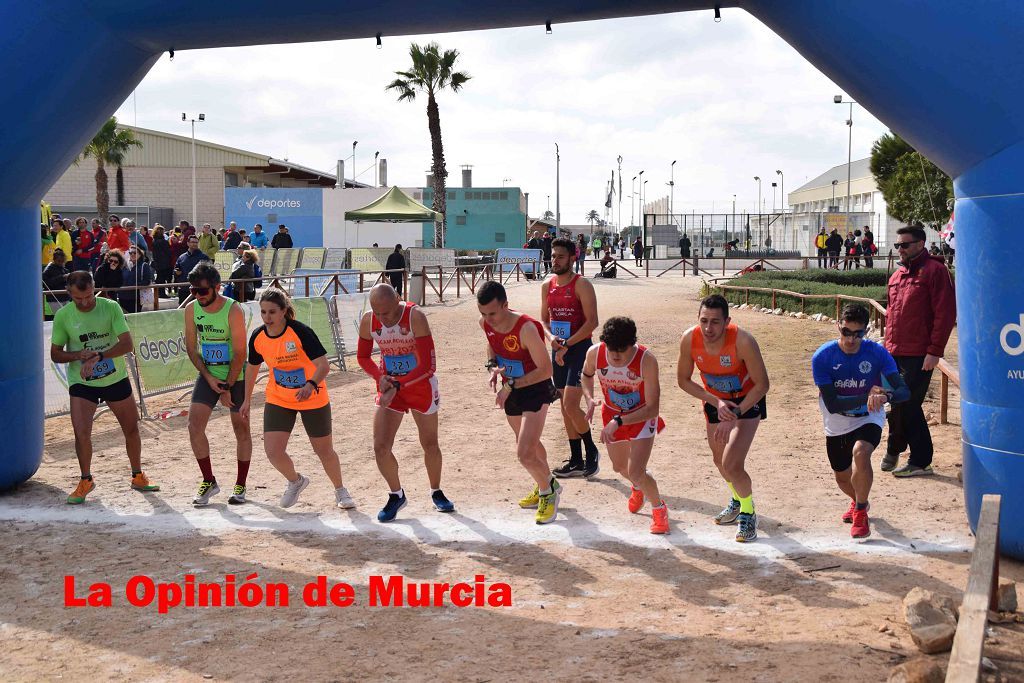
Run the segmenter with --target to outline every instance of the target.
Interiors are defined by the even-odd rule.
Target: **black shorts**
[[[584,366],[587,352],[592,344],[592,339],[586,339],[569,347],[565,355],[563,366],[554,361],[554,352],[552,352],[553,384],[558,390],[567,387],[580,387],[582,371]]]
[[[69,396],[84,399],[95,404],[102,402],[109,404],[127,399],[132,396],[132,386],[128,377],[108,386],[96,387],[80,383],[69,385]]]
[[[301,414],[303,425],[308,437],[317,438],[332,435],[332,422],[331,407],[329,403],[319,408],[304,410],[298,410],[267,403],[264,410],[264,432],[293,432],[297,414]]]
[[[766,405],[766,397],[763,397],[758,403],[747,411],[739,416],[739,419],[757,419],[764,420],[767,418]],[[720,421],[718,413],[717,405],[712,405],[705,402],[703,406],[706,418],[708,424],[718,424]],[[727,399],[738,405],[743,401],[744,397],[740,396],[733,399]]]
[[[851,467],[853,459],[853,449],[856,441],[864,441],[870,443],[873,447],[877,447],[881,441],[882,429],[878,424],[865,424],[850,432],[837,436],[826,436],[826,451],[832,469],[836,472],[846,471]]]
[[[553,403],[558,400],[558,394],[550,379],[545,381],[525,387],[513,389],[505,402],[504,409],[507,416],[520,416],[526,412],[538,412],[543,406]]]
[[[219,403],[220,395],[213,390],[205,379],[201,375],[198,376],[194,386],[190,402],[205,405],[212,409]],[[233,406],[230,412],[238,412],[245,397],[244,377],[241,377],[232,385],[230,393]]]

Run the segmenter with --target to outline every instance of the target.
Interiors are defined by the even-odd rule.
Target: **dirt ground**
[[[767,413],[748,463],[761,524],[757,543],[735,544],[735,527],[716,527],[711,521],[728,494],[711,461],[698,402],[674,386],[678,335],[697,318],[698,278],[662,277],[597,282],[600,315],[630,314],[661,365],[665,430],[658,438],[650,466],[669,504],[673,533],[662,538],[648,534],[649,507],[634,517],[625,510],[628,487],[604,461],[595,481],[568,480],[557,523],[541,527],[514,502],[533,485],[516,461],[510,431],[486,387],[484,344],[472,298],[426,308],[438,348],[444,489],[459,509],[453,516],[433,512],[413,422],[403,424],[396,447],[410,504],[390,526],[376,523],[374,515],[387,496],[371,450],[372,384],[358,369],[329,378],[337,447],[348,487],[360,505],[354,512],[334,509],[331,489],[300,428],[289,448],[300,470],[314,480],[296,507],[284,511],[276,505],[284,483],[266,460],[257,434],[247,506],[227,506],[225,491],[205,510],[189,505],[199,480],[183,417],[143,423],[144,467],[163,490],[146,495],[130,491],[123,445],[115,420],[106,414],[96,421],[95,491],[80,508],[63,504],[77,474],[69,417],[47,420],[45,461],[36,478],[0,499],[0,676],[5,680],[406,680],[497,681],[531,679],[701,681],[878,681],[916,649],[900,616],[900,600],[914,585],[958,597],[966,582],[971,543],[957,474],[960,452],[958,425],[934,426],[936,476],[902,481],[876,471],[870,540],[854,543],[839,518],[847,504],[830,474],[809,363],[812,352],[835,333],[831,325],[736,310],[734,320],[759,338],[772,380]],[[227,573],[291,586],[290,607],[174,608],[167,614],[127,604],[123,587],[134,574],[180,584],[187,572],[201,581],[222,581]],[[478,573],[512,588],[512,607],[369,607],[369,577],[395,574],[416,582],[470,582]],[[350,607],[306,607],[300,600],[302,587],[320,575],[355,586],[356,604]],[[234,477],[233,439],[227,415],[221,410],[209,426],[215,471],[225,485]],[[63,575],[74,574],[80,596],[92,582],[107,582],[115,590],[111,608],[66,608]],[[552,466],[568,455],[558,411],[549,416],[545,437]],[[525,282],[508,289],[515,308],[538,314],[539,286]],[[1003,561],[1002,575],[1024,579],[1021,564]],[[261,406],[254,408],[254,425],[262,424]]]

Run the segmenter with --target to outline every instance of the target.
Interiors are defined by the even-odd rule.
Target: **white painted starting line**
[[[833,552],[885,555],[906,555],[963,552],[973,547],[965,529],[964,535],[918,540],[897,535],[888,537],[875,526],[871,538],[856,542],[849,537],[848,525],[836,525],[835,534],[818,530],[784,532],[761,528],[757,542],[744,544],[733,541],[734,527],[717,527],[704,517],[681,513],[672,519],[672,534],[665,536],[650,535],[646,516],[637,516],[630,525],[623,520],[591,519],[574,512],[560,513],[555,523],[541,526],[534,524],[532,511],[512,509],[477,509],[447,515],[426,510],[416,516],[406,508],[392,524],[376,523],[376,508],[365,505],[355,510],[334,510],[327,512],[293,512],[268,505],[249,503],[237,506],[217,504],[204,508],[170,506],[164,499],[146,498],[159,506],[105,506],[90,502],[81,506],[53,505],[33,505],[0,500],[0,520],[55,525],[107,525],[114,531],[136,532],[141,531],[170,535],[197,533],[213,535],[236,531],[305,533],[325,536],[358,535],[380,540],[395,539],[410,540],[432,545],[452,543],[530,544],[546,542],[598,549],[607,544],[624,544],[648,548],[699,546],[772,561],[807,553]]]

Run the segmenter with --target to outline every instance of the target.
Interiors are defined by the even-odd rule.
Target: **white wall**
[[[391,188],[369,188],[323,189],[323,218],[324,230],[323,243],[325,247],[369,247],[376,242],[383,248],[391,248],[400,243],[405,247],[422,246],[422,223],[357,223],[343,220],[345,212],[363,207],[380,197]],[[410,197],[417,188],[402,188]]]

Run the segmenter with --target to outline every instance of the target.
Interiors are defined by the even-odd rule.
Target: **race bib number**
[[[299,368],[292,370],[283,370],[275,368],[273,371],[275,381],[280,387],[292,389],[298,389],[305,385],[307,380],[304,368]]]
[[[405,354],[401,355],[383,355],[386,373],[390,375],[401,376],[410,373],[417,365],[417,360],[415,354]]]
[[[498,365],[503,369],[503,373],[506,378],[513,379],[521,377],[525,375],[524,367],[522,361],[507,359],[497,355]]]
[[[638,391],[627,393],[620,393],[613,390],[609,390],[609,396],[611,403],[623,411],[627,412],[637,407],[640,403],[640,395]]]
[[[89,378],[91,380],[95,380],[103,378],[112,374],[115,372],[115,367],[113,359],[105,358],[102,361],[98,362],[94,365],[92,373]]]
[[[202,345],[202,356],[204,363],[208,366],[226,365],[230,363],[230,349],[228,343],[219,343],[205,344]]]
[[[550,321],[551,334],[564,340],[568,339],[571,335],[571,324],[567,321]]]
[[[708,387],[722,393],[736,393],[741,391],[742,386],[738,376],[732,375],[726,375],[718,376],[705,374],[701,373],[704,381]]]

